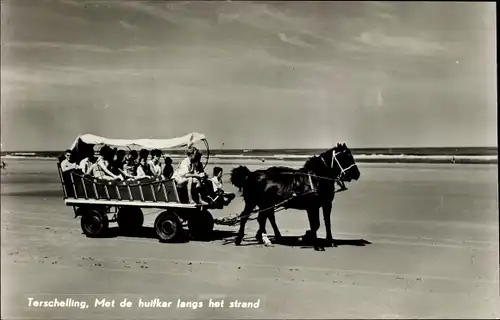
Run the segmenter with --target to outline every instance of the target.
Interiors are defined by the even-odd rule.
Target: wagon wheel
[[[155,230],[158,236],[161,241],[169,242],[173,242],[179,238],[182,232],[182,224],[177,214],[171,211],[163,211],[156,219],[154,225]]]
[[[203,167],[203,169],[205,169],[208,163],[210,156],[210,150],[208,142],[205,138],[203,141],[205,144],[207,151],[207,157],[205,163]]]
[[[83,213],[81,219],[81,226],[82,230],[87,237],[94,238],[101,236],[102,234],[106,232],[109,226],[109,220],[107,215],[103,212],[97,210],[91,209],[86,209]]]
[[[199,240],[210,240],[211,238],[212,232],[214,228],[214,220],[212,214],[208,210],[204,209],[199,212],[194,213],[189,217],[188,224],[190,234],[194,239]]]
[[[117,221],[118,225],[124,232],[128,234],[139,230],[143,225],[144,221],[144,217],[143,213],[141,209],[136,207],[124,207],[120,208],[117,214]]]

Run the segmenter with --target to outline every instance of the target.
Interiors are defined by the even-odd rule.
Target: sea
[[[406,148],[398,147],[396,148],[355,148],[351,149],[353,156],[357,162],[406,162],[459,163],[498,163],[498,147],[438,147]],[[209,149],[209,157],[213,159],[230,160],[259,160],[263,161],[272,160],[303,161],[312,156],[317,155],[325,151],[327,149]],[[1,151],[1,159],[18,158],[27,158],[54,159],[62,155],[64,150],[58,151]],[[165,150],[164,154],[174,158],[179,158],[184,156],[184,150]],[[202,150],[205,154],[207,150]]]

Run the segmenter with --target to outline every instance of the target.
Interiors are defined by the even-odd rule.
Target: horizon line
[[[381,149],[437,149],[441,148],[452,149],[477,148],[475,149],[484,148],[494,148],[498,149],[498,146],[437,146],[427,147],[423,146],[415,147],[408,147],[395,146],[391,147],[363,147],[349,148],[352,150],[358,150],[362,149],[366,150]],[[317,148],[225,148],[221,150],[226,151],[239,150],[260,151],[283,150],[311,150],[326,149],[330,149],[333,147],[319,147]],[[63,152],[68,148],[64,148],[60,150],[48,150],[50,149],[42,150],[31,150],[27,149],[23,150],[0,150],[1,153],[14,152]],[[222,149],[220,148],[210,148],[210,150],[219,151]],[[173,148],[172,150],[182,150],[182,148]]]

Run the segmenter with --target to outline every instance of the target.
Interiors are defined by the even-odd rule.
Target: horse
[[[272,246],[265,229],[267,219],[269,219],[275,234],[275,242],[279,243],[282,238],[275,219],[275,208],[280,206],[284,209],[295,209],[307,211],[310,228],[302,238],[312,242],[316,251],[325,251],[324,247],[320,243],[317,237],[317,232],[320,226],[319,208],[322,208],[327,236],[327,246],[336,247],[331,230],[331,215],[332,205],[335,195],[336,183],[349,182],[360,179],[360,172],[349,148],[344,144],[337,144],[337,146],[326,151],[317,156],[310,157],[300,169],[294,169],[282,166],[275,166],[251,172],[246,166],[239,166],[231,170],[230,181],[234,186],[242,190],[245,203],[244,209],[239,216],[240,220],[240,228],[235,240],[235,245],[240,245],[244,236],[246,222],[256,206],[261,210],[258,214],[259,229],[256,235],[256,239],[267,246]]]

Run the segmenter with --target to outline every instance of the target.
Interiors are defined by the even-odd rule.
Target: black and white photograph
[[[1,320],[213,319],[500,319],[499,249],[496,2],[324,1],[237,1],[85,0],[1,0],[1,159],[0,174],[1,260]]]

